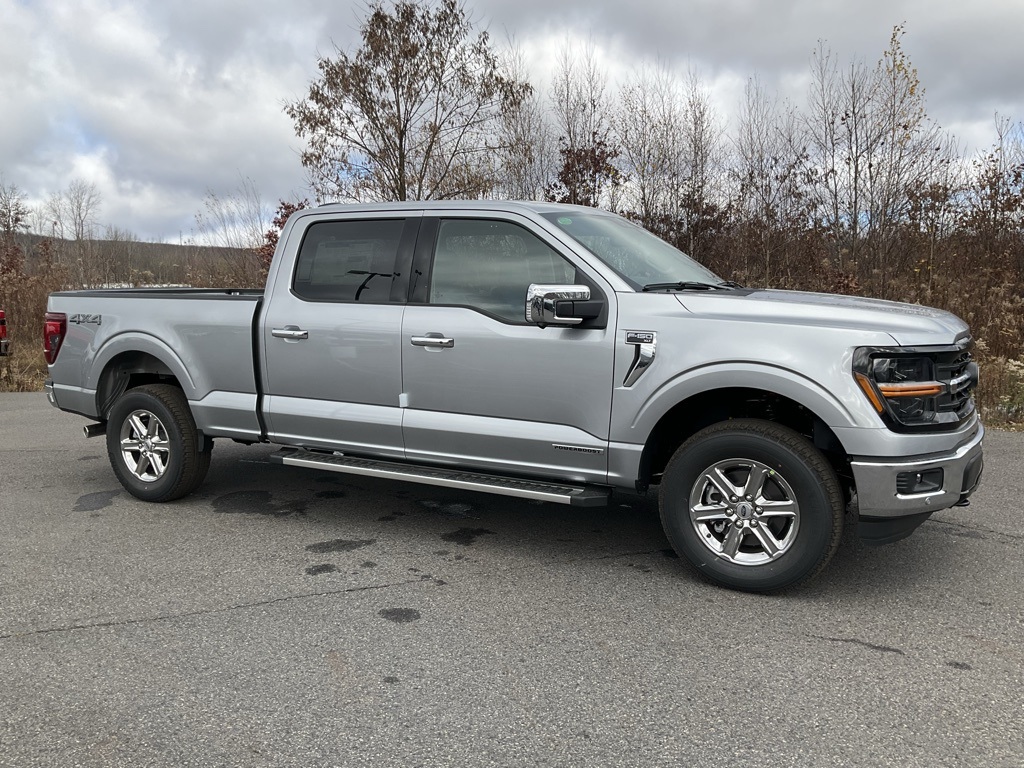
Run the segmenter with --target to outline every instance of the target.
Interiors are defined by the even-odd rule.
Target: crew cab
[[[804,582],[824,568],[838,546],[848,510],[863,540],[883,544],[906,536],[937,510],[967,503],[981,476],[983,430],[971,396],[978,379],[968,327],[952,314],[932,308],[861,298],[741,287],[723,279],[651,234],[618,216],[594,209],[541,203],[446,201],[324,206],[292,214],[281,235],[264,290],[134,289],[61,292],[50,296],[45,323],[48,398],[55,407],[89,417],[86,435],[105,435],[111,466],[122,485],[138,498],[161,503],[185,496],[203,482],[215,439],[280,445],[272,460],[285,465],[397,479],[583,506],[607,504],[612,491],[643,493],[656,488],[666,536],[680,556],[715,583],[742,590],[773,591]]]

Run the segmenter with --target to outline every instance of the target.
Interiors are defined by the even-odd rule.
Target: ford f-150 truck
[[[46,391],[53,406],[91,418],[86,435],[105,435],[110,462],[122,486],[140,499],[161,502],[187,495],[204,480],[215,439],[281,445],[271,459],[286,465],[412,481],[583,506],[605,504],[613,490],[644,492],[656,485],[665,533],[678,554],[711,580],[739,590],[772,591],[802,582],[822,570],[837,548],[848,509],[864,541],[884,543],[904,537],[937,510],[967,503],[981,476],[983,430],[972,398],[978,377],[967,326],[949,312],[864,298],[746,288],[722,279],[658,238],[615,215],[587,208],[535,203],[449,202],[325,206],[295,213],[282,232],[264,290],[145,289],[73,291],[52,294],[45,319]]]

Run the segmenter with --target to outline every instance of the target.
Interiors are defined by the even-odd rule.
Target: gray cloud
[[[237,188],[239,175],[251,177],[267,201],[304,194],[304,175],[297,159],[300,145],[281,106],[302,95],[315,72],[315,55],[354,45],[363,5],[300,0],[287,4],[238,0],[155,2],[85,0],[79,2],[0,0],[0,173],[39,201],[77,177],[96,183],[104,199],[100,219],[148,238],[176,239],[187,232],[208,188],[223,194]],[[818,40],[825,40],[842,62],[858,58],[872,65],[886,48],[893,25],[907,22],[903,46],[925,86],[929,115],[975,149],[993,140],[993,113],[1024,119],[1024,91],[1019,84],[1024,58],[1018,39],[1024,26],[1024,3],[993,0],[861,0],[857,2],[734,0],[635,0],[631,3],[584,0],[476,0],[469,7],[500,44],[509,34],[531,51],[535,78],[542,83],[564,40],[592,40],[613,74],[656,60],[683,69],[690,66],[715,88],[720,110],[731,111],[746,78],[756,75],[769,87],[799,102],[806,86],[809,60]]]

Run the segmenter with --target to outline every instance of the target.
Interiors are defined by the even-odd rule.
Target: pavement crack
[[[385,589],[423,583],[422,577],[396,582],[305,593],[223,607],[140,618],[87,623],[78,623],[65,626],[0,634],[1,640],[100,628],[121,627],[171,621],[178,619],[220,614],[300,600]]]
[[[980,533],[1002,538],[1008,539],[1014,542],[1019,542],[1024,541],[1024,535],[1005,532],[979,526],[938,519],[933,518],[930,522],[942,526],[959,529],[964,531]]]
[[[663,549],[655,549],[653,550],[645,550],[626,552],[621,552],[578,558],[578,560],[587,561],[592,561],[612,559],[642,555],[655,555],[663,553]]]
[[[822,636],[811,634],[810,637],[817,639],[835,643],[844,643],[858,645],[872,650],[904,656],[906,655],[904,651],[898,648],[875,644],[853,638],[841,638]]]

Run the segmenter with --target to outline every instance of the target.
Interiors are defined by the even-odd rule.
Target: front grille
[[[936,409],[939,413],[955,415],[958,421],[966,419],[974,410],[973,391],[977,383],[968,342],[957,349],[935,353],[933,359],[936,379],[946,385],[946,391],[936,399]]]

